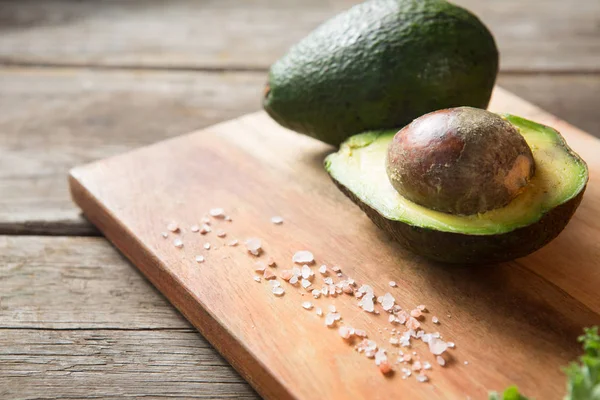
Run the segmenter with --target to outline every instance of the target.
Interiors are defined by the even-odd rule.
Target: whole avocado
[[[326,22],[293,47],[271,67],[263,105],[268,114],[283,126],[316,138],[333,145],[338,145],[350,136],[367,130],[401,127],[417,117],[434,110],[458,106],[487,107],[498,71],[498,52],[492,35],[479,19],[468,11],[444,0],[371,0],[357,5]]]

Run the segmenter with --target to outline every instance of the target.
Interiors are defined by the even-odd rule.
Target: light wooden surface
[[[574,339],[584,326],[600,323],[600,302],[597,295],[600,279],[596,272],[600,246],[595,239],[600,229],[593,217],[600,214],[599,161],[593,156],[600,153],[600,141],[498,88],[490,109],[517,114],[556,126],[582,158],[590,160],[591,180],[580,210],[560,238],[535,255],[486,269],[450,268],[425,261],[401,248],[368,222],[363,214],[333,186],[322,168],[323,157],[332,147],[282,128],[260,111],[198,132],[74,169],[70,181],[74,199],[88,217],[148,278],[266,399],[312,399],[316,393],[326,399],[367,398],[378,399],[402,397],[436,399],[483,398],[488,390],[514,383],[534,398],[560,399],[565,388],[557,365],[566,365],[579,351]],[[456,342],[459,349],[451,352],[454,364],[431,373],[432,384],[383,377],[372,361],[357,353],[314,313],[302,310],[301,302],[309,300],[326,310],[331,303],[339,309],[346,325],[366,330],[395,360],[399,352],[388,343],[392,326],[385,317],[372,316],[358,309],[353,296],[313,300],[309,292],[280,281],[287,293],[281,298],[273,296],[268,282],[254,283],[254,258],[242,246],[230,247],[213,233],[203,236],[188,229],[214,206],[224,207],[233,218],[233,222],[213,220],[213,230],[224,229],[230,238],[258,237],[264,241],[262,261],[271,255],[280,265],[275,271],[290,267],[293,252],[308,248],[316,254],[317,264],[342,265],[345,276],[373,286],[378,296],[390,291],[405,310],[425,303],[431,313],[423,324],[427,332],[439,331],[446,339]],[[160,234],[171,221],[177,221],[183,231],[166,239]],[[435,363],[429,351],[415,343],[412,348],[425,360]],[[271,215],[283,215],[287,221],[279,227],[269,222]],[[505,361],[506,348],[517,354],[509,368]],[[430,322],[430,315],[440,315],[443,322],[439,328]],[[197,254],[204,254],[207,261],[199,265],[194,259]],[[174,237],[183,239],[183,249],[173,246]],[[401,282],[399,289],[389,289],[389,280]],[[212,250],[203,250],[203,242],[212,242]],[[322,287],[322,278],[315,278],[315,287]]]
[[[65,178],[68,168],[257,110],[267,66],[290,45],[323,20],[355,2],[349,1],[204,1],[176,0],[168,3],[146,0],[134,2],[5,1],[0,10],[0,235],[99,235],[80,215],[69,199]],[[473,9],[494,31],[503,56],[499,84],[593,134],[600,135],[600,115],[596,112],[600,90],[598,68],[599,2],[588,0],[578,2],[576,7],[561,1],[521,1],[462,0],[458,2]],[[103,347],[107,352],[121,354],[131,363],[152,356],[153,348],[132,347],[118,340],[124,329],[147,326],[145,320],[157,306],[156,316],[172,327],[159,300],[124,304],[119,301],[120,291],[110,291],[111,286],[122,288],[112,274],[90,275],[90,281],[62,275],[62,263],[52,260],[51,254],[71,256],[71,271],[83,269],[94,259],[107,260],[117,253],[109,246],[94,246],[85,241],[49,247],[35,257],[26,250],[43,248],[44,237],[1,237],[13,240],[11,265],[34,265],[46,275],[21,274],[22,267],[3,270],[0,294],[0,322],[14,334],[5,345],[25,349],[47,330],[89,328],[88,334],[111,332],[115,339]],[[10,363],[0,362],[0,398],[5,387],[12,388],[9,398],[60,397],[84,397],[78,387],[96,377],[106,383],[95,392],[94,397],[112,396],[120,378],[136,379],[141,375],[128,369],[123,375],[100,369],[87,375],[71,374],[59,380],[51,370],[31,369],[26,382],[13,375],[7,379],[6,368],[28,368],[13,357]],[[193,371],[193,382],[177,380],[178,369],[162,371],[165,392],[155,393],[150,383],[123,388],[130,397],[236,397],[235,392],[223,393],[216,388],[194,391],[196,381],[210,383],[215,376],[204,370]],[[37,353],[32,349],[38,365],[64,362],[68,355]],[[18,289],[4,282],[16,280],[23,289],[30,285],[37,289],[24,297],[11,295]],[[140,294],[159,296],[141,279],[136,287]],[[53,281],[74,286],[62,298],[60,285],[52,296]],[[104,295],[89,296],[76,285],[92,285]],[[95,320],[110,322],[103,326],[89,326],[90,315],[99,315]],[[240,383],[238,396],[247,396],[247,387]],[[125,318],[111,319],[114,306]],[[139,331],[140,340],[151,332]],[[56,305],[54,315],[46,305]],[[199,344],[199,334],[189,340]],[[24,315],[12,324],[12,316]],[[64,337],[68,339],[72,331],[64,330]],[[178,356],[168,358],[174,366]],[[65,302],[48,300],[59,297]]]

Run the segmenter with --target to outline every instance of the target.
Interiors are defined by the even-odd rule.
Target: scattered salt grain
[[[285,291],[282,287],[278,286],[279,287],[275,287],[272,289],[272,293],[277,296],[282,296],[285,292]]]
[[[267,260],[267,265],[270,267],[276,267],[276,263],[274,259],[272,257],[268,257]]]
[[[416,374],[416,380],[419,382],[424,383],[428,381],[428,377],[427,376],[422,374],[418,374],[417,376]]]
[[[420,327],[420,323],[413,317],[410,317],[407,321],[406,324],[407,329],[416,330]]]
[[[417,319],[421,317],[422,315],[421,311],[418,309],[412,309],[410,313],[411,316]]]
[[[266,268],[266,267],[263,262],[259,261],[255,263],[255,269],[254,267],[255,272],[258,272],[263,273]]]
[[[354,330],[354,335],[358,337],[366,338],[367,336],[367,334],[365,330],[357,329]]]
[[[238,240],[236,239],[229,241],[227,245],[233,247],[238,245]]]
[[[389,284],[390,287],[397,287],[397,283],[394,281],[390,281]]]
[[[199,263],[201,263],[205,261],[205,257],[201,255],[197,255],[195,258],[195,261]]]
[[[294,275],[292,271],[293,270],[282,270],[280,273],[280,277],[286,281],[290,281],[290,280]]]
[[[447,342],[448,349],[449,348],[454,349],[455,347],[455,343],[453,342]]]
[[[253,278],[255,281],[260,283],[261,281],[261,277],[259,276],[254,276]]]
[[[203,249],[209,250],[211,248],[211,244],[209,242],[205,242],[207,243],[204,243],[203,247],[205,248]]]
[[[387,311],[391,310],[395,303],[395,298],[389,293],[385,293],[382,299],[381,303],[384,310]]]
[[[392,345],[396,346],[399,345],[400,342],[398,338],[394,337],[393,337],[389,339],[389,343]]]
[[[416,308],[421,311],[426,311],[426,306],[424,305],[418,305]]]
[[[179,227],[176,223],[172,222],[168,224],[167,229],[172,232],[174,232],[174,233],[179,231]]]
[[[339,314],[333,313],[328,313],[325,318],[325,325],[329,327],[333,327],[333,326],[338,319]]]
[[[229,216],[227,214],[224,218],[225,221],[230,222],[232,221],[232,218]]]
[[[324,283],[328,285],[333,285],[333,279],[331,277],[327,277],[325,278],[324,279]]]
[[[290,278],[289,283],[293,285],[294,285],[298,283],[298,276],[296,275],[294,275]]]
[[[269,269],[265,269],[263,272],[263,278],[267,280],[276,279],[276,277],[274,273]]]
[[[303,265],[301,269],[301,274],[302,278],[307,280],[311,278],[314,274],[308,265]]]
[[[419,361],[414,361],[412,366],[412,370],[415,371],[420,371],[422,368],[421,362]]]
[[[468,361],[464,361],[464,365],[468,365],[470,363]]]
[[[435,324],[439,324],[439,320],[438,317],[434,316],[432,318],[432,322]]]
[[[200,228],[198,225],[193,225],[190,227],[190,231],[195,233],[198,232],[199,232]]]
[[[443,340],[436,338],[431,338],[428,343],[430,352],[435,355],[440,355],[444,353],[447,349],[448,348],[447,343],[446,344]]]
[[[326,265],[321,265],[318,270],[322,275],[325,275],[327,273],[327,269]]]
[[[391,366],[388,361],[383,361],[385,362],[381,362],[378,367],[379,367],[380,372],[385,375],[390,374],[393,370]]]
[[[338,273],[341,272],[341,268],[338,266],[334,266],[331,268],[334,272]]]
[[[166,232],[162,232],[161,235],[163,238],[167,238],[168,237],[168,233]]]
[[[261,245],[261,240],[256,238],[250,238],[246,240],[246,247],[249,253],[250,253],[255,256],[258,256],[262,250]]]
[[[223,208],[211,208],[209,212],[210,215],[215,218],[225,218],[225,212]]]
[[[429,362],[425,361],[424,363],[423,361],[423,369],[428,370],[429,370],[433,367],[432,366]]]
[[[321,291],[317,289],[313,289],[311,293],[315,299],[319,298],[321,295]]]
[[[226,232],[223,230],[218,230],[216,234],[218,237],[222,238],[226,236]]]
[[[338,334],[344,339],[348,339],[351,337],[353,333],[353,329],[345,326],[343,326],[338,329]]]
[[[375,354],[375,361],[376,365],[380,365],[383,362],[387,362],[387,357],[386,352],[385,350],[380,348]]]
[[[366,293],[362,298],[359,303],[359,305],[364,311],[369,312],[374,312],[374,300],[373,302],[374,297],[372,294]]]
[[[302,307],[307,310],[311,310],[313,308],[313,304],[310,302],[307,301],[302,303]]]
[[[273,287],[281,286],[281,282],[280,282],[276,280],[273,279],[269,281],[269,284]]]
[[[173,245],[177,248],[181,248],[183,247],[183,243],[181,239],[178,238],[173,241]]]
[[[211,227],[207,224],[203,224],[199,231],[200,233],[204,235],[205,234],[211,232]]]
[[[279,216],[274,216],[271,218],[271,222],[274,224],[279,225],[283,223],[283,218]]]
[[[310,264],[314,262],[314,257],[312,253],[309,251],[303,250],[295,253],[292,259],[293,262],[299,264]]]
[[[321,308],[319,306],[318,308],[317,306],[316,311],[317,316],[322,316],[323,314],[323,312]]]
[[[331,304],[332,305],[328,305],[328,311],[332,313],[336,313],[337,311],[335,305]]]
[[[301,282],[301,286],[305,289],[306,289],[312,285],[312,284],[309,280],[305,279],[302,279]]]
[[[443,357],[439,356],[437,356],[436,359],[437,363],[441,366],[445,366],[446,361],[445,360]]]

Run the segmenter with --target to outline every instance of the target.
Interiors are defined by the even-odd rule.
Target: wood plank
[[[4,62],[149,67],[224,68],[265,69],[285,52],[287,48],[328,18],[358,2],[354,0],[299,0],[274,2],[266,0],[241,1],[237,0],[211,1],[178,0],[167,3],[151,0],[133,2],[124,0],[115,1],[75,2],[64,0],[52,0],[41,2],[6,2],[0,10],[3,34],[0,38],[0,60]],[[600,2],[592,0],[579,1],[576,8],[563,0],[505,1],[458,0],[457,3],[475,11],[495,34],[502,56],[502,68],[506,70],[560,70],[597,71],[600,64]]]
[[[235,73],[170,73],[113,71],[109,72],[94,72],[78,70],[17,69],[0,70],[0,73],[0,155],[0,232],[15,234],[97,234],[96,230],[81,217],[69,198],[66,177],[68,169],[75,165],[116,154],[191,130],[203,127],[258,109],[264,78],[262,74]]]
[[[98,233],[93,226],[85,221],[70,200],[65,177],[70,167],[123,152],[195,129],[200,128],[259,109],[264,77],[262,73],[220,73],[101,71],[69,69],[37,69],[3,68],[0,72],[0,191],[0,233],[18,234],[93,235]],[[600,117],[594,108],[600,87],[600,75],[576,76],[501,76],[500,82],[516,90],[519,95],[539,103],[559,116],[600,136]]]
[[[424,260],[403,250],[369,222],[362,212],[332,186],[322,167],[323,156],[331,147],[279,127],[263,113],[254,114],[192,134],[73,170],[71,188],[75,199],[93,223],[110,239],[265,398],[313,399],[316,392],[323,398],[445,398],[484,397],[487,390],[517,383],[530,397],[560,399],[565,383],[559,368],[580,351],[573,339],[583,326],[600,323],[600,304],[596,296],[600,278],[595,272],[599,244],[594,241],[600,228],[594,220],[600,209],[600,185],[593,171],[600,171],[600,161],[591,156],[600,152],[600,141],[498,88],[492,107],[500,111],[511,111],[558,126],[574,148],[590,161],[592,176],[586,197],[577,215],[560,238],[538,253],[514,262],[481,269],[444,267]],[[300,307],[309,296],[283,282],[286,292],[282,299],[272,295],[269,283],[253,283],[254,259],[242,248],[225,246],[222,239],[190,232],[188,227],[217,204],[230,212],[234,222],[214,222],[214,229],[225,228],[230,238],[262,237],[264,251],[283,267],[289,267],[292,253],[305,247],[314,251],[318,264],[341,265],[345,275],[373,286],[378,295],[391,290],[398,303],[407,309],[425,303],[430,311],[422,326],[427,330],[439,330],[445,339],[458,342],[449,368],[431,371],[432,384],[424,385],[412,380],[384,379],[371,361],[356,353],[333,331],[323,327],[323,319]],[[349,296],[312,301],[323,308],[334,302],[346,324],[367,329],[371,338],[397,355],[397,350],[387,345],[390,326],[386,319],[361,312]],[[178,221],[182,229],[183,248],[173,247],[173,234],[167,239],[160,237],[169,221]],[[287,219],[283,226],[273,226],[268,217],[279,213]],[[429,362],[430,354],[415,342],[413,349]],[[430,324],[430,315],[440,315],[443,322],[439,327]],[[401,281],[401,289],[389,289],[389,280]],[[204,253],[207,262],[198,264],[193,257]],[[565,277],[548,271],[567,271],[573,276]],[[201,249],[205,240],[212,242],[212,250]],[[510,368],[506,362],[506,349],[512,351]],[[314,286],[321,286],[322,277],[317,277]]]
[[[102,238],[13,236],[0,236],[0,328],[65,329],[189,329],[190,325],[175,311],[162,295],[152,288],[142,275]]]
[[[178,398],[214,398],[259,399],[250,387],[212,348],[206,346],[206,341],[195,331],[156,331],[140,330],[132,331],[64,330],[58,331],[36,330],[12,330],[0,329],[0,397],[4,399],[37,399],[148,398],[153,399]]]

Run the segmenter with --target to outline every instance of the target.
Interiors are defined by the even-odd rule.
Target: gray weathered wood
[[[190,325],[146,279],[109,244],[103,238],[66,237],[0,236],[0,328],[67,329],[191,329]]]
[[[3,62],[120,66],[265,69],[285,52],[287,48],[328,18],[358,2],[358,0],[288,0],[284,1],[254,0],[245,1],[235,0],[213,1],[178,0],[166,2],[154,0],[74,2],[66,0],[52,0],[41,2],[5,2],[0,9],[1,32],[0,39],[0,58]],[[504,1],[458,0],[455,2],[474,11],[494,31],[502,56],[502,68],[506,70],[558,70],[597,71],[600,64],[600,1],[580,1],[575,5],[565,0]]]
[[[0,191],[0,232],[16,234],[24,233],[57,234],[95,234],[96,230],[79,216],[79,211],[71,204],[67,187],[67,171],[73,166],[109,156],[197,129],[259,109],[264,75],[244,73],[175,73],[153,72],[92,72],[79,70],[5,69],[0,72]]]
[[[137,330],[131,331],[101,330],[20,330],[0,329],[0,399],[124,398],[218,398],[255,399],[259,398],[246,382],[207,343],[197,332],[190,330]]]

